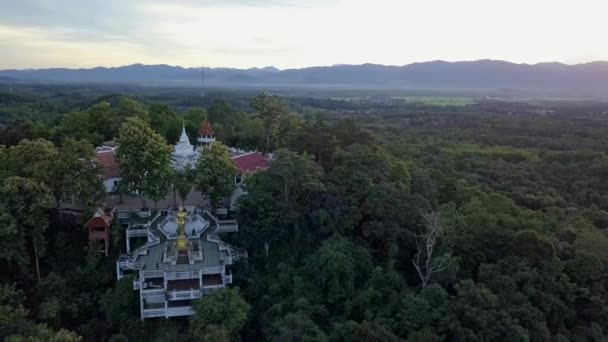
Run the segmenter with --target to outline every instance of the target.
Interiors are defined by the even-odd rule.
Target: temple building
[[[191,144],[185,129],[185,125],[184,124],[180,138],[178,142],[174,147],[173,160],[173,167],[177,170],[182,170],[189,166],[193,167],[195,165],[199,155],[199,152],[196,147]]]
[[[122,178],[121,175],[121,170],[116,157],[116,148],[111,146],[104,146],[96,147],[96,158],[98,163],[102,169],[103,181],[106,192],[109,193],[117,191],[118,185]]]
[[[92,218],[85,224],[85,228],[87,228],[89,241],[93,242],[93,241],[101,243],[101,251],[107,256],[109,252],[110,243],[111,239],[111,226],[113,219],[113,215],[112,211],[106,208],[97,208]]]
[[[232,160],[233,164],[237,167],[239,171],[239,175],[236,176],[235,182],[237,185],[241,183],[243,179],[246,175],[254,173],[259,170],[263,170],[269,167],[270,162],[269,158],[261,153],[256,151],[233,155]]]
[[[215,140],[215,135],[208,120],[205,117],[205,119],[201,125],[199,132],[198,138],[198,142],[199,148],[207,147],[211,145],[216,139]]]
[[[247,256],[246,251],[237,249],[220,240],[219,233],[239,231],[236,220],[223,220],[219,219],[206,210],[193,207],[184,208],[180,207],[178,211],[169,209],[159,211],[155,214],[148,212],[121,212],[117,215],[124,218],[121,222],[126,228],[127,253],[121,256],[116,265],[118,280],[127,275],[133,275],[133,289],[139,293],[141,318],[187,316],[193,314],[192,302],[212,292],[223,288],[232,283],[232,265],[239,259]],[[137,219],[133,221],[133,214],[139,215]]]

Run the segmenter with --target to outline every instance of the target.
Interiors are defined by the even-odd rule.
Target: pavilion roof
[[[94,226],[99,225],[99,220],[103,220],[102,221],[107,228],[111,225],[113,219],[112,214],[112,212],[107,210],[104,208],[97,208],[93,216],[85,225],[85,227]]]
[[[256,151],[239,155],[232,158],[233,163],[240,169],[241,173],[249,173],[257,171],[259,169],[264,169],[269,166],[270,162],[262,153]]]

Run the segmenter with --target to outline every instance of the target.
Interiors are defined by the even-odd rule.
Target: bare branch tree
[[[425,288],[431,283],[433,275],[446,269],[448,265],[446,258],[438,258],[434,257],[439,238],[440,238],[442,231],[439,214],[435,213],[429,213],[424,215],[424,218],[426,222],[424,232],[421,234],[415,235],[415,240],[417,252],[412,262],[417,271],[419,277],[422,283],[422,287]]]

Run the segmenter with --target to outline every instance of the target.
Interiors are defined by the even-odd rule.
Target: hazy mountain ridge
[[[244,69],[224,68],[205,68],[205,85],[260,86],[329,86],[407,88],[428,87],[473,88],[492,87],[576,89],[581,88],[608,89],[608,62],[595,62],[572,65],[557,63],[517,64],[503,61],[487,60],[456,62],[434,61],[417,63],[401,66],[392,66],[373,64],[323,66],[280,70],[273,67]],[[156,85],[179,85],[196,86],[201,84],[200,68],[185,68],[177,66],[135,64],[121,67],[99,67],[88,69],[53,68],[49,69],[13,70],[0,70],[0,80],[28,82],[95,83],[128,83]]]

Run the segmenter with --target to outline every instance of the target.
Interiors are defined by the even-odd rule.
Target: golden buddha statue
[[[187,214],[184,209],[182,205],[181,207],[180,205],[178,213],[176,214],[177,220],[178,229],[177,248],[181,250],[186,249],[188,245],[188,243],[185,234],[185,230],[186,218]]]

